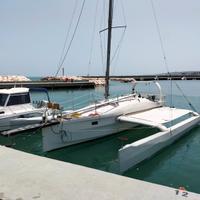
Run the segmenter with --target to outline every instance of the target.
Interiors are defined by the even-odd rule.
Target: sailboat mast
[[[109,95],[109,85],[110,69],[110,61],[111,45],[112,32],[112,28],[113,12],[113,8],[114,0],[109,0],[109,5],[108,22],[108,28],[107,49],[107,61],[106,66],[105,83],[105,99],[107,99]]]

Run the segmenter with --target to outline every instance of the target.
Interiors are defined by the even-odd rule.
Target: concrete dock
[[[54,89],[61,89],[65,88],[74,89],[93,88],[95,87],[95,83],[86,81],[77,81],[73,82],[59,81],[28,81],[24,82],[0,82],[0,89],[15,87],[22,87],[35,88],[39,88]]]
[[[129,199],[134,200],[169,200],[174,199],[178,200],[182,199],[195,200],[200,200],[200,195],[195,193],[185,191],[137,180],[124,177],[117,175],[104,172],[72,164],[33,155],[5,147],[0,146],[0,158],[1,162],[0,167],[0,200],[31,200],[35,199],[46,200],[64,200],[68,199],[79,200],[99,200]]]

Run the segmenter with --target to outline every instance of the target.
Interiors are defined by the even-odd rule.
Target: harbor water
[[[46,153],[42,152],[42,139],[41,130],[31,131],[25,132],[14,136],[6,137],[0,136],[0,144],[8,146],[12,148],[39,155],[55,159],[73,163],[101,170],[119,174],[118,151],[124,145],[153,134],[159,130],[147,127],[136,127],[131,130],[122,132],[111,136],[61,149]],[[121,175],[177,188],[184,187],[188,190],[193,192],[200,193],[200,181],[199,177],[200,171],[200,126],[198,126],[189,131],[188,134],[173,144],[164,149],[151,158],[142,162]],[[177,88],[175,82],[165,81],[160,81],[165,96],[166,104],[174,107],[191,109],[189,105],[190,101],[199,113],[200,111],[200,81],[188,81],[184,80],[177,82],[182,91],[182,92]],[[49,91],[50,97],[52,101],[60,103],[64,109],[74,109],[79,108],[103,97],[104,91],[104,87],[96,87],[96,89],[74,90],[53,90]],[[111,91],[111,96],[117,96],[131,92],[132,83],[123,83],[112,81],[110,89]],[[155,91],[150,86],[145,84],[137,87],[139,91],[150,92]],[[35,93],[31,95],[34,102],[47,98],[44,96],[39,93]]]

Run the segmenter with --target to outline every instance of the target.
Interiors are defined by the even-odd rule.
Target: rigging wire
[[[153,12],[153,15],[155,20],[157,31],[159,38],[162,52],[164,61],[165,67],[170,78],[171,95],[171,107],[172,105],[172,76],[169,70],[169,66],[168,64],[165,50],[162,38],[160,28],[157,17],[155,7],[153,1],[154,0],[150,0]],[[174,81],[174,82],[179,91],[181,92],[182,96],[183,96],[190,107],[190,108],[196,112],[198,112],[196,108],[195,108],[187,97],[184,93],[183,91],[175,80]]]
[[[103,72],[105,70],[104,61],[104,51],[103,48],[104,50],[103,45],[103,41],[101,40],[103,40],[101,36],[103,34],[99,33],[100,39],[100,45],[101,53],[101,57]]]
[[[162,38],[160,29],[160,25],[158,21],[156,12],[155,7],[153,1],[154,0],[150,0],[151,2],[152,9],[154,18],[156,25],[157,31],[159,38],[160,43],[163,56],[165,67],[167,71],[167,73],[171,76],[170,72],[169,71],[168,63],[167,61],[166,54],[163,41]]]
[[[104,33],[103,35],[99,32],[100,41],[101,57],[102,64],[102,68],[103,74],[105,70],[105,66],[104,61],[106,57],[106,51],[104,51],[106,48],[106,37]],[[102,28],[103,26],[103,28],[106,27],[106,12],[105,14],[106,10],[106,0],[104,0],[102,4],[102,13],[100,25],[99,29],[101,30]]]
[[[111,65],[113,63],[115,58],[116,58],[116,61],[117,59],[119,55],[119,54],[122,44],[125,34],[126,30],[126,27],[125,27],[120,39],[118,44],[111,59]],[[113,74],[115,70],[115,66],[117,65],[112,65],[114,66],[113,69]]]
[[[69,43],[69,45],[65,54],[64,55],[59,67],[55,75],[56,76],[57,76],[66,58],[66,56],[67,56],[70,49],[75,36],[76,32],[77,31],[81,16],[82,16],[83,11],[85,3],[86,0],[83,0],[80,12],[78,18],[74,31],[71,39]]]
[[[107,9],[107,5],[106,0],[104,0],[104,6],[103,10],[104,8],[103,13],[104,11],[103,15],[104,21],[103,20],[104,24],[104,27],[108,26],[107,25],[107,20],[106,19],[108,18],[108,14],[105,12],[109,9]],[[103,42],[105,51],[105,58],[107,53],[106,49],[107,45],[106,46],[107,42],[107,35],[105,34],[103,38],[104,40],[104,44]]]
[[[181,88],[175,80],[175,82],[176,86],[182,94],[185,99],[188,103],[191,109],[196,112],[198,113],[197,109],[194,107],[188,98],[184,93]]]
[[[117,61],[117,57],[118,58],[121,47],[121,45],[123,41],[125,34],[127,26],[126,24],[126,20],[123,4],[121,0],[120,0],[121,6],[122,18],[124,22],[122,22],[126,25],[113,27],[111,28],[124,28],[124,31],[123,31],[119,41],[117,45],[111,58],[111,60],[110,64],[112,64],[112,62],[113,64],[115,57]],[[106,56],[105,57],[105,53],[104,49],[106,49],[105,44],[106,44],[105,39],[106,38],[104,34],[102,37],[102,33],[103,34],[105,30],[107,30],[106,28],[104,29],[103,30],[99,32],[100,36],[100,40],[101,56],[103,68],[103,72],[105,69],[104,60]],[[118,6],[117,3],[118,2],[117,0],[114,6],[114,10]],[[104,10],[103,12],[105,13],[106,6],[105,5],[103,6]],[[101,20],[104,22],[105,24],[105,20]],[[105,15],[106,14],[102,15],[105,16]],[[113,70],[114,72],[114,67]],[[105,28],[105,25],[104,26]]]
[[[122,14],[123,21],[123,25],[124,24],[126,25],[122,26],[124,29],[121,36],[116,48],[113,55],[111,59],[111,65],[114,61],[114,58],[116,62],[117,61],[119,56],[119,53],[121,49],[122,44],[126,31],[127,26],[125,13],[124,8],[124,6],[122,0],[120,0],[121,5],[120,3],[120,5]],[[112,65],[114,66],[112,72],[113,70],[113,74],[116,68],[116,65]]]
[[[123,1],[124,0],[120,0],[122,12],[123,19],[125,24],[127,24],[127,22],[125,12]]]
[[[156,28],[160,43],[160,45],[163,57],[165,67],[170,78],[170,88],[171,92],[170,99],[170,104],[171,108],[173,106],[172,91],[173,87],[172,86],[172,78],[171,74],[169,70],[169,67],[167,59],[165,50],[164,45],[161,34],[159,22],[158,21],[156,12],[155,7],[153,1],[154,0],[150,0],[153,13],[154,21],[155,19]]]
[[[87,75],[89,75],[91,64],[92,57],[93,53],[94,45],[94,41],[95,37],[93,36],[95,36],[96,24],[97,18],[97,14],[99,2],[99,0],[96,1],[96,7],[95,11],[94,15],[95,13],[94,19],[95,17],[93,28],[92,34],[92,38],[90,52],[88,64],[88,71]]]
[[[69,34],[74,20],[74,16],[77,9],[77,4],[78,0],[76,0],[74,6],[72,14],[70,21],[70,23],[67,29],[68,30],[66,36],[63,47],[60,57],[58,65],[57,69],[58,68],[59,68],[61,64],[65,49],[66,49],[67,42],[69,38]]]

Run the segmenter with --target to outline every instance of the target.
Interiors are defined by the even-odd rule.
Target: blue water
[[[81,144],[57,150],[47,153],[42,153],[41,130],[32,132],[28,132],[8,138],[0,138],[0,143],[8,145],[14,148],[39,155],[86,166],[110,172],[119,174],[118,155],[118,149],[127,144],[152,134],[158,130],[146,127],[139,127],[131,130],[122,132],[111,136],[94,141]],[[199,177],[200,171],[200,126],[193,129],[185,136],[172,145],[164,149],[153,157],[132,168],[123,174],[122,175],[147,181],[177,188],[182,186],[191,191],[200,193],[200,181]],[[49,91],[50,96],[53,101],[61,103],[64,109],[78,108],[88,104],[93,100],[96,99],[103,98],[104,90],[103,86],[98,88],[85,90],[67,90]],[[162,85],[163,91],[167,105],[172,105],[179,108],[190,108],[188,103],[173,83],[172,89],[169,81],[161,81],[160,84]],[[194,106],[199,113],[200,111],[200,81],[194,81],[178,81],[177,82],[184,92],[188,99]],[[127,83],[111,82],[111,96],[117,96],[131,92],[131,83]],[[154,92],[157,90],[147,85],[137,86],[138,92]],[[32,95],[34,99],[42,99],[46,97],[38,93]]]

